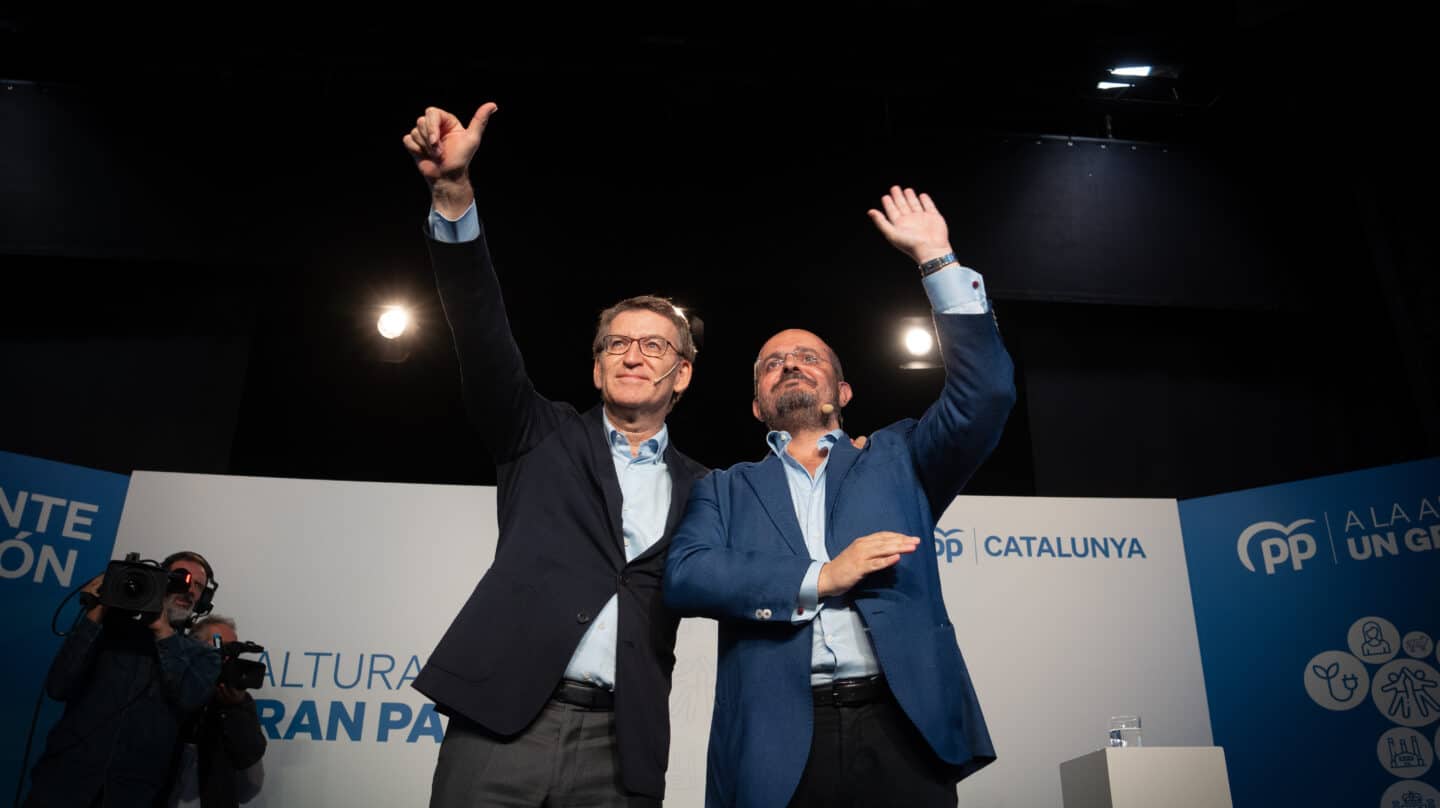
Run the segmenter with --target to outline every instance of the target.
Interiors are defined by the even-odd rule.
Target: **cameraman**
[[[190,640],[181,634],[213,575],[208,562],[195,552],[181,552],[168,557],[162,566],[166,571],[183,570],[191,575],[188,590],[164,595],[162,611],[151,621],[143,624],[134,613],[108,613],[104,604],[91,607],[67,635],[47,674],[46,693],[66,705],[63,715],[48,736],[45,750],[32,771],[32,787],[24,805],[34,808],[53,806],[150,806],[162,796],[176,756],[180,723],[209,700],[222,665],[219,652]],[[84,587],[93,598],[99,591],[103,575]]]
[[[264,776],[261,760],[268,743],[260,725],[255,701],[245,690],[232,687],[223,671],[211,701],[184,726],[180,765],[168,805],[180,808],[231,808],[254,798],[260,792]],[[234,654],[228,646],[238,641],[234,620],[217,615],[209,615],[196,624],[190,633],[193,640],[213,647],[216,636],[226,648],[222,656]]]

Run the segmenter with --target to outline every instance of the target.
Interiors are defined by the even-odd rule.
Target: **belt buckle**
[[[841,706],[852,706],[863,704],[867,701],[868,691],[867,682],[837,682],[832,685],[834,704]]]
[[[613,709],[613,695],[604,688],[589,683],[566,679],[562,679],[561,683],[555,691],[554,697],[565,703],[593,710]]]
[[[847,681],[841,681],[834,683],[833,688],[835,703],[844,706],[853,706],[867,704],[878,700],[880,695],[881,679],[878,675]]]

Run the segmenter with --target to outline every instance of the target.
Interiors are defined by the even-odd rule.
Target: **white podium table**
[[[1223,749],[1219,747],[1132,747],[1128,748],[1107,748],[1061,763],[1060,768],[1064,808],[1139,808],[1153,806],[1172,808],[1232,808]]]

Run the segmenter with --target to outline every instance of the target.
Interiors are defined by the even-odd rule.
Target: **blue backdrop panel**
[[[111,556],[129,481],[129,477],[0,451],[0,614],[4,614],[5,662],[0,667],[0,798],[8,803],[15,792],[20,763],[36,699],[51,660],[62,640],[51,632],[51,618],[63,596],[103,571]],[[62,706],[47,699],[35,735],[31,763],[43,748],[45,733],[59,714]],[[68,604],[56,625],[64,632],[78,613],[78,607]]]
[[[1440,459],[1429,460],[1180,502],[1180,513],[1215,744],[1225,747],[1236,808],[1287,805],[1391,806],[1391,799],[1440,800],[1440,775],[1434,760],[1440,717],[1440,667],[1435,644],[1440,624]]]

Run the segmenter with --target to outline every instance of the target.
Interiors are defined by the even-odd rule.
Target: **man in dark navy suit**
[[[1013,367],[998,335],[980,275],[958,263],[949,243],[946,223],[928,196],[895,187],[869,215],[887,240],[917,263],[933,307],[947,377],[941,394],[919,420],[905,420],[873,433],[862,451],[853,448],[840,427],[840,411],[854,396],[835,353],[817,334],[797,329],[782,331],[763,345],[755,362],[753,414],[769,427],[767,458],[713,473],[695,485],[687,514],[671,546],[665,582],[666,603],[683,615],[711,616],[719,621],[719,654],[707,773],[707,805],[770,808],[781,806],[954,806],[958,781],[996,758],[941,592],[935,554],[915,551],[933,532],[937,519],[997,442],[1014,400]]]
[[[690,383],[696,349],[687,319],[667,300],[650,296],[626,299],[601,314],[592,347],[592,376],[601,401],[583,412],[536,392],[514,340],[476,209],[467,170],[496,105],[485,103],[466,125],[449,112],[429,107],[403,141],[433,193],[427,236],[437,284],[459,357],[467,409],[497,465],[499,534],[495,558],[414,683],[450,717],[433,780],[431,806],[657,806],[663,797],[669,744],[668,705],[678,619],[661,602],[661,577],[672,533],[680,520],[692,484],[706,470],[674,448],[664,419]]]

